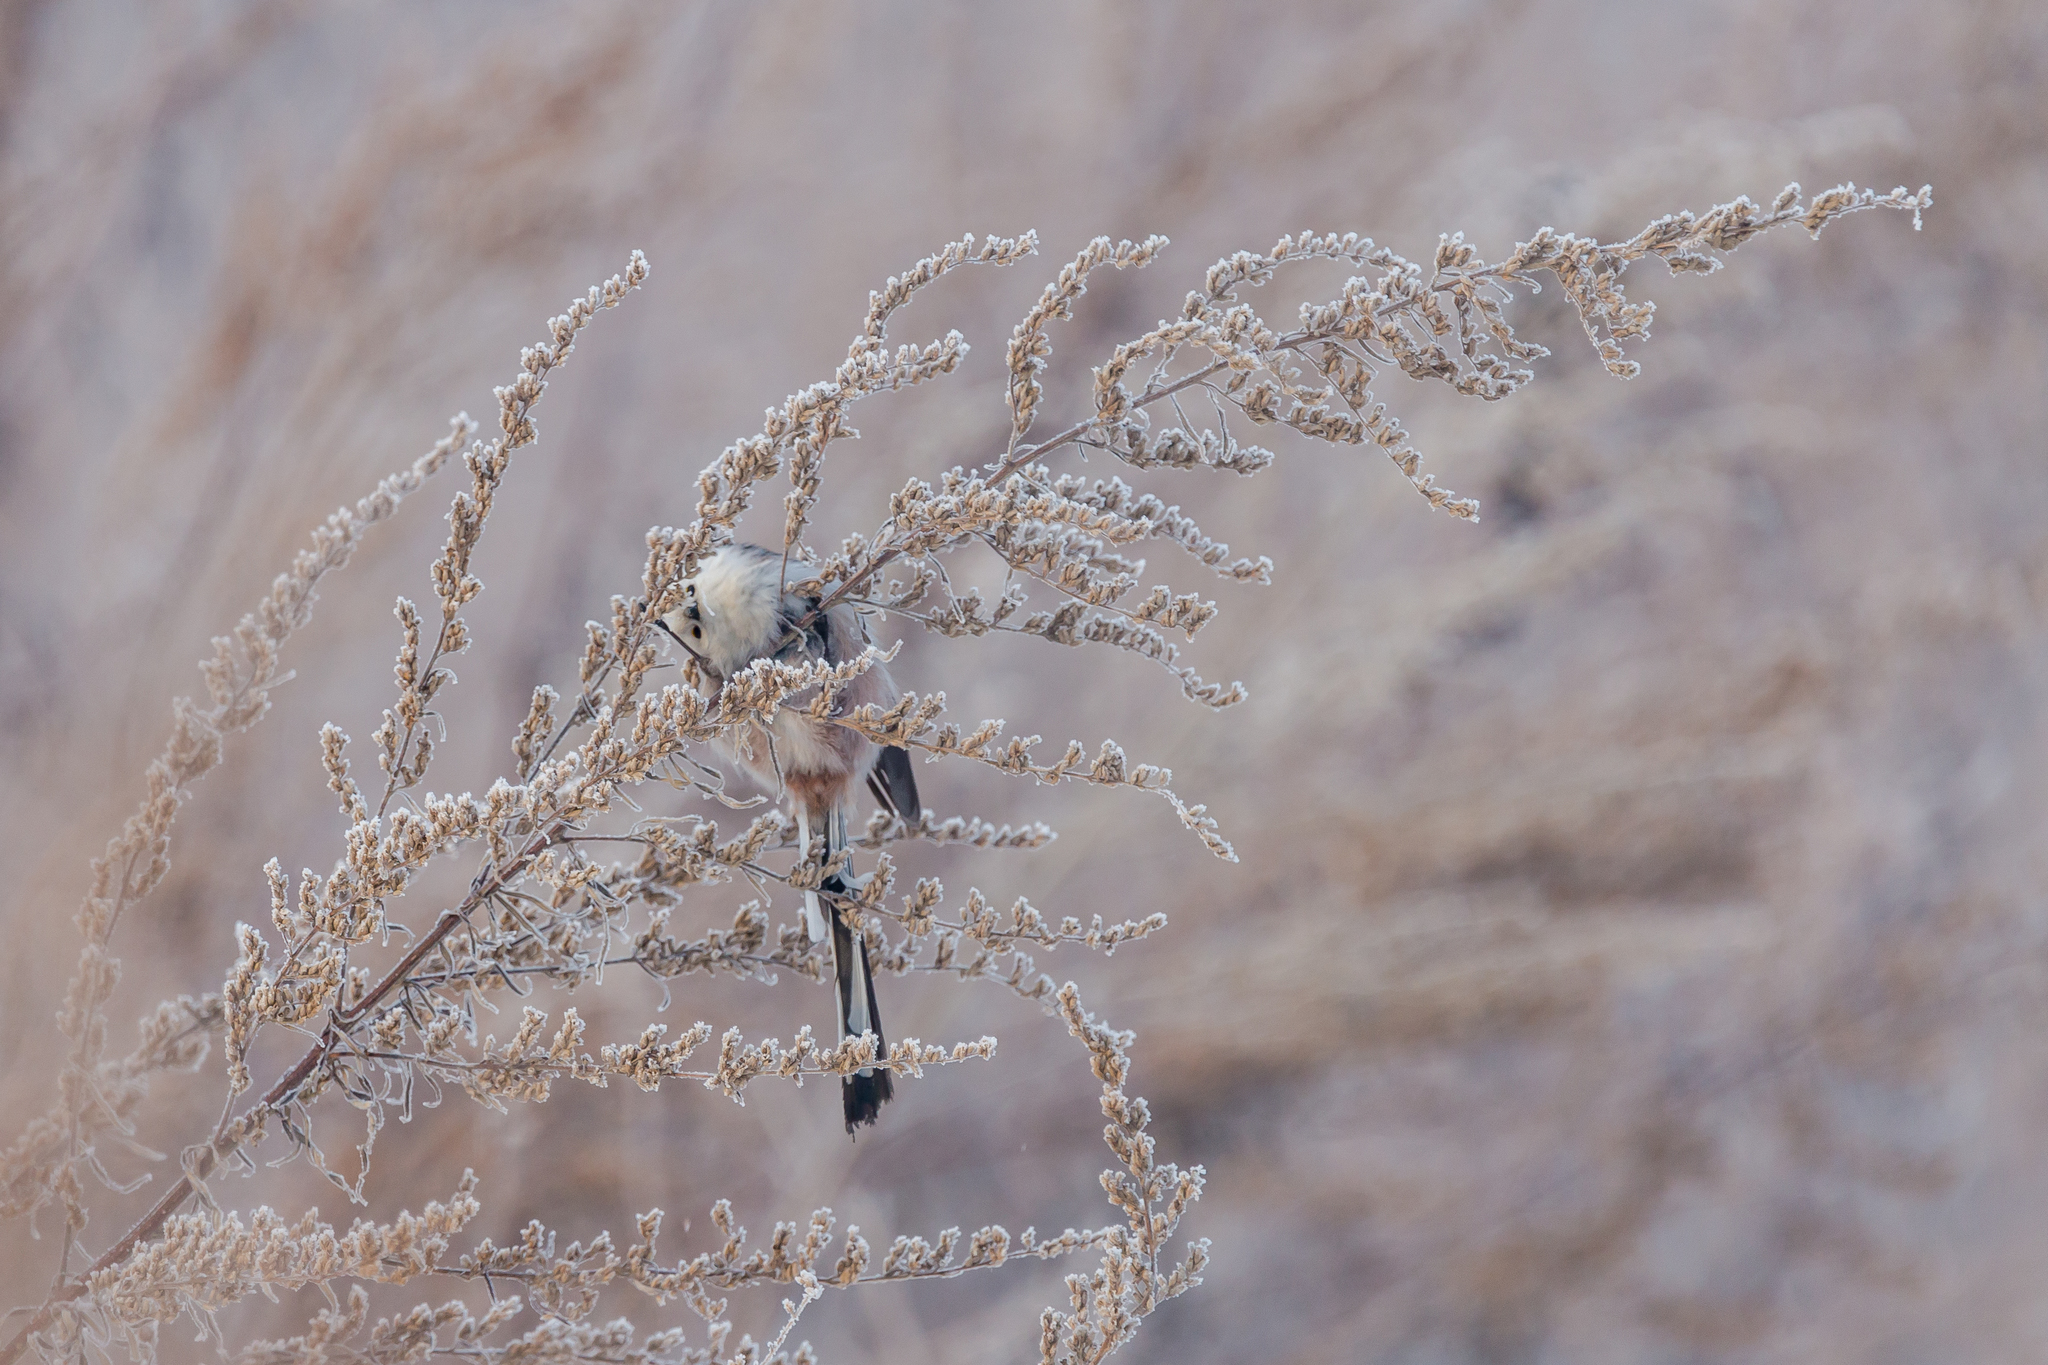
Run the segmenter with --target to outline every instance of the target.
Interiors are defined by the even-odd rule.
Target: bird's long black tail
[[[835,981],[841,1040],[873,1032],[878,1055],[886,1055],[887,1045],[874,1001],[872,977],[865,940],[834,914],[832,928]],[[859,1125],[874,1123],[882,1105],[893,1097],[892,1075],[884,1066],[859,1071],[842,1078],[843,1111],[849,1134]],[[835,889],[829,881],[826,889]]]
[[[872,975],[865,938],[844,922],[833,901],[827,899],[823,908],[831,936],[839,1040],[873,1033],[878,1057],[886,1056],[887,1044],[875,1002]],[[842,1078],[843,1111],[848,1132],[853,1133],[858,1125],[875,1123],[881,1106],[893,1097],[893,1082],[890,1072],[881,1066],[868,1068]],[[844,817],[836,812],[825,820],[828,859],[845,845]],[[847,886],[835,875],[826,879],[821,889],[831,897],[848,895]]]

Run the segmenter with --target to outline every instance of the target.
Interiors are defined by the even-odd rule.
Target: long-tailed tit
[[[662,622],[674,640],[690,654],[713,695],[725,680],[760,658],[850,660],[869,643],[857,609],[844,603],[818,614],[818,599],[787,591],[783,555],[756,545],[732,545],[703,561],[685,588],[685,603]],[[735,758],[757,781],[790,797],[806,858],[814,836],[823,839],[827,862],[847,843],[847,806],[862,780],[891,812],[914,823],[921,813],[910,755],[900,747],[879,747],[850,728],[811,718],[804,710],[784,707],[769,726],[750,725],[729,748]],[[831,941],[840,1040],[872,1032],[880,1056],[887,1046],[875,1004],[866,943],[835,911],[828,917],[816,891],[805,891],[806,930],[812,942]],[[888,1070],[875,1066],[843,1078],[842,1095],[846,1128],[873,1121],[894,1090]],[[838,713],[866,704],[892,705],[899,694],[885,667],[877,663],[847,686],[836,703]],[[828,895],[844,896],[850,889],[836,873],[822,884]]]

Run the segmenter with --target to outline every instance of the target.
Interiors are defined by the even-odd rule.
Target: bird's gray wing
[[[919,820],[922,812],[912,762],[906,749],[894,746],[880,748],[877,759],[868,777],[868,786],[880,803],[900,818],[913,824]]]

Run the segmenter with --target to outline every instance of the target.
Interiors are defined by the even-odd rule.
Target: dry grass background
[[[1160,266],[1097,281],[1054,359],[1056,378],[1164,313],[1216,255],[1304,227],[1367,232],[1413,257],[1455,227],[1494,255],[1541,224],[1617,237],[1657,213],[1785,183],[1937,184],[1925,234],[1892,215],[1756,242],[1716,277],[1635,283],[1661,304],[1639,381],[1608,379],[1550,294],[1520,315],[1557,353],[1529,392],[1493,408],[1396,381],[1390,393],[1440,477],[1487,504],[1476,528],[1434,514],[1383,461],[1292,441],[1260,480],[1181,490],[1212,532],[1277,561],[1275,590],[1229,590],[1197,665],[1254,693],[1226,715],[1174,706],[1138,660],[911,639],[896,675],[1030,732],[1116,735],[1221,817],[1244,863],[1206,860],[1158,804],[931,771],[936,809],[1053,822],[1060,842],[974,873],[1055,913],[1171,914],[1170,932],[1105,962],[1048,960],[1138,1038],[1136,1087],[1153,1099],[1164,1154],[1212,1172],[1193,1230],[1216,1239],[1208,1286],[1149,1323],[1133,1360],[2033,1360],[2048,1329],[2041,1025],[2048,389],[2048,18],[2037,5],[1059,5],[1034,8],[11,4],[0,14],[0,796],[0,1108],[40,1104],[85,864],[126,812],[209,635],[231,624],[323,514],[426,446],[458,404],[479,411],[533,322],[640,245],[658,274],[553,387],[538,448],[502,492],[460,688],[495,719],[450,736],[434,785],[494,772],[533,682],[561,677],[612,590],[637,580],[646,525],[688,518],[694,472],[772,401],[831,368],[879,279],[961,232],[1039,231],[1053,264],[1094,234],[1174,237]],[[443,1194],[473,1164],[498,1236],[533,1215],[573,1233],[729,1196],[757,1223],[829,1203],[870,1230],[1099,1222],[1095,1092],[1063,1031],[1003,994],[890,983],[895,1028],[928,1037],[1003,1036],[1001,1061],[908,1086],[871,1140],[848,1146],[828,1086],[749,1098],[576,1089],[504,1121],[458,1098],[380,1144],[379,1214]],[[442,532],[430,493],[384,528],[289,649],[298,677],[182,816],[172,878],[121,930],[131,1016],[165,994],[217,985],[235,922],[266,910],[262,862],[326,863],[320,721],[368,733],[388,689],[392,596],[415,594]],[[914,470],[979,456],[1001,435],[1002,339],[1049,272],[953,280],[920,302],[919,333],[957,325],[979,349],[945,385],[863,409],[850,526]],[[828,1298],[802,1325],[831,1359],[1022,1357],[1061,1268]],[[145,1134],[197,1133],[218,1109],[212,1073],[151,1098]],[[786,1032],[793,995],[717,985],[691,1013]],[[248,1197],[348,1212],[303,1169],[263,1172]],[[16,1302],[51,1272],[53,1244],[10,1239],[0,1261]]]

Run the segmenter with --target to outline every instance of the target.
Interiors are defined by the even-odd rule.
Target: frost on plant
[[[954,719],[938,690],[842,711],[834,702],[878,658],[765,660],[716,684],[678,657],[680,681],[656,687],[660,629],[700,561],[730,542],[764,485],[786,482],[774,543],[818,615],[846,603],[957,640],[954,668],[975,668],[974,638],[1000,631],[1136,654],[1202,707],[1230,708],[1247,692],[1197,674],[1185,651],[1218,610],[1187,577],[1268,583],[1272,561],[1221,543],[1145,482],[1196,469],[1250,477],[1276,459],[1254,428],[1382,450],[1432,507],[1471,520],[1479,505],[1437,484],[1384,397],[1391,371],[1494,401],[1527,385],[1546,349],[1516,334],[1507,312],[1520,291],[1559,286],[1610,373],[1632,377],[1654,307],[1623,292],[1626,269],[1652,256],[1676,272],[1710,272],[1752,235],[1883,206],[1922,215],[1930,191],[1832,189],[1807,203],[1792,185],[1766,209],[1743,198],[1606,244],[1545,228],[1492,264],[1453,234],[1422,264],[1355,234],[1299,234],[1211,265],[1174,316],[1111,348],[1065,405],[1045,384],[1052,339],[1098,270],[1152,267],[1169,243],[1092,240],[1061,268],[1008,338],[1005,396],[978,463],[916,473],[838,545],[815,543],[811,519],[833,490],[827,458],[858,401],[944,379],[968,351],[961,333],[892,343],[898,312],[955,270],[1014,266],[1037,253],[1036,236],[961,238],[883,284],[833,374],[787,397],[698,476],[696,520],[647,532],[645,570],[590,627],[571,683],[536,687],[502,774],[480,793],[431,790],[436,741],[464,721],[450,663],[469,648],[475,553],[516,455],[538,439],[533,412],[584,329],[650,279],[645,257],[573,301],[521,355],[487,440],[463,414],[425,454],[327,522],[204,666],[205,697],[175,702],[171,740],[144,775],[145,799],[92,867],[77,921],[85,942],[59,1018],[63,1064],[58,1090],[0,1153],[0,1213],[54,1225],[50,1296],[13,1317],[0,1358],[152,1357],[162,1328],[182,1319],[236,1360],[808,1361],[792,1334],[806,1308],[830,1290],[992,1272],[1021,1259],[1085,1258],[1038,1326],[1045,1365],[1104,1360],[1164,1304],[1200,1284],[1208,1242],[1179,1236],[1205,1178],[1156,1154],[1146,1102],[1132,1087],[1134,1037],[1098,1019],[1033,956],[1064,947],[1104,952],[1166,929],[1163,915],[1113,923],[897,875],[897,856],[921,844],[1028,851],[1055,837],[1048,827],[879,811],[825,864],[776,801],[737,799],[721,744],[791,707],[924,757],[1033,781],[1116,787],[1163,800],[1209,856],[1236,858],[1215,818],[1113,740],[1011,735],[1002,719]],[[707,1194],[714,1237],[687,1251],[663,1247],[660,1209],[627,1230],[573,1241],[536,1222],[502,1246],[469,1230],[490,1191],[466,1176],[447,1199],[386,1222],[234,1206],[232,1176],[262,1155],[307,1160],[353,1202],[365,1199],[380,1132],[427,1093],[460,1092],[498,1112],[570,1085],[690,1086],[742,1104],[749,1088],[883,1069],[899,1080],[999,1058],[995,1039],[757,1038],[701,1019],[682,1026],[696,977],[822,980],[821,951],[786,914],[804,891],[826,894],[863,935],[876,971],[991,983],[1035,1002],[1089,1053],[1112,1161],[1098,1179],[1113,1213],[1100,1227],[1013,1235],[1000,1224],[871,1238],[824,1207],[754,1240],[730,1205]],[[121,1002],[116,926],[165,876],[177,808],[234,736],[263,718],[288,639],[309,621],[319,587],[407,497],[458,456],[468,482],[451,497],[446,544],[427,568],[431,601],[396,601],[395,689],[362,752],[338,722],[315,737],[336,812],[327,870],[265,865],[270,904],[251,908],[218,992],[166,1002],[145,1015],[127,1052],[111,1047],[108,1016]],[[139,1134],[132,1119],[154,1075],[203,1067],[218,1042],[224,1109],[211,1134]],[[602,989],[608,969],[656,978],[681,1013],[622,1037],[593,1037],[559,992]],[[87,1265],[76,1249],[100,1188],[131,1189],[137,1151],[178,1152],[179,1172],[149,1213]],[[325,1300],[298,1336],[235,1342],[222,1312],[250,1296],[311,1287]],[[1269,319],[1256,306],[1296,261],[1354,267],[1336,296]],[[354,1108],[364,1126],[347,1174],[313,1141],[313,1114]],[[729,1296],[748,1289],[781,1302],[781,1327],[770,1340],[734,1339]],[[365,1285],[414,1285],[475,1293],[376,1317]],[[470,873],[460,898],[421,907],[416,882],[450,859]],[[297,1059],[267,1075],[251,1061],[265,1032],[299,1039]],[[1115,458],[1127,477],[1078,473],[1081,451]],[[664,814],[664,786],[722,814]],[[504,1037],[481,1027],[477,1001],[501,1000]],[[613,1316],[625,1285],[638,1290],[638,1319]],[[973,584],[976,555],[1000,581]]]

